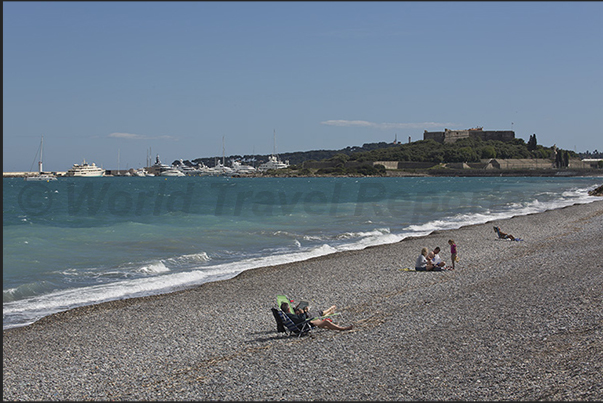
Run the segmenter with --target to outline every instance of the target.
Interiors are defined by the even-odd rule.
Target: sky
[[[340,149],[367,143],[422,140],[424,131],[460,130],[480,126],[487,130],[512,130],[525,141],[534,133],[539,144],[580,152],[603,149],[603,2],[143,2],[3,2],[3,168],[4,172],[37,170],[36,153],[44,136],[44,171],[67,171],[74,163],[93,162],[107,170],[145,167],[148,153],[166,163],[203,157]]]

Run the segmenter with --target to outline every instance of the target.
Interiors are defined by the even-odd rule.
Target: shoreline
[[[236,174],[231,177],[339,177],[448,177],[496,177],[500,176],[507,177],[603,177],[603,170],[594,168],[590,169],[585,168],[573,169],[498,169],[494,170],[458,169],[447,168],[445,169],[438,169],[386,170],[385,176],[375,175],[346,175],[324,174],[318,175],[314,174],[310,175],[302,175],[295,172],[287,172],[272,174],[259,173],[247,174]],[[24,178],[30,176],[38,176],[38,172],[3,172],[3,178]],[[58,177],[66,177],[64,172],[46,172],[54,175]],[[201,175],[186,175],[193,177],[205,177]],[[105,175],[102,177],[117,177],[113,175]]]
[[[562,399],[601,400],[603,299],[603,265],[597,260],[603,251],[603,202],[589,203],[432,233],[425,237],[407,238],[399,242],[321,256],[309,260],[248,270],[235,277],[168,294],[108,302],[54,314],[25,327],[6,329],[3,334],[3,397],[7,400],[386,400]],[[270,310],[277,294],[310,301],[317,310],[335,304],[341,313],[336,322],[355,325],[353,331],[339,332],[317,329],[308,338],[285,338],[278,332]],[[456,239],[461,260],[453,272],[399,272],[399,268],[412,266],[422,246],[441,246],[443,260],[449,261],[448,238]],[[522,242],[496,240],[492,225],[526,240]],[[282,386],[283,370],[289,379],[305,379]]]

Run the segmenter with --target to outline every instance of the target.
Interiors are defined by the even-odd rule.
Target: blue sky
[[[3,2],[3,171],[29,171],[44,134],[44,168],[48,171],[63,171],[85,159],[107,169],[120,169],[144,167],[149,149],[164,162],[222,155],[223,138],[225,154],[271,154],[275,130],[277,152],[337,149],[374,142],[420,140],[424,130],[464,129],[482,125],[486,130],[513,130],[526,141],[535,133],[540,144],[578,151],[603,150],[603,2]]]

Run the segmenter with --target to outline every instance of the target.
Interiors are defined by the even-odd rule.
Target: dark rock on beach
[[[598,401],[603,400],[603,241],[603,202],[596,202],[452,230],[359,251],[348,251],[306,261],[246,271],[234,278],[170,294],[111,302],[51,315],[31,325],[3,331],[3,400],[464,400],[575,400]],[[341,314],[333,319],[341,325],[354,324],[353,330],[341,332],[315,328],[308,336],[288,338],[278,332],[270,310],[278,293],[309,302],[317,310],[336,304]],[[422,246],[442,248],[442,259],[449,261],[448,239],[455,239],[460,259],[455,270],[436,272],[402,271],[413,266]],[[497,225],[525,241],[498,240],[491,227]]]
[[[594,196],[603,196],[603,185],[601,185],[593,190],[589,191],[589,195]]]

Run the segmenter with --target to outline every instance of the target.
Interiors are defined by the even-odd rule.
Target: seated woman
[[[290,313],[289,304],[283,301],[280,308],[296,325],[302,323],[308,319],[307,314],[307,307],[303,310],[296,309],[295,314]],[[326,319],[317,318],[310,321],[311,325],[327,329],[343,331],[352,329],[354,325],[351,325],[344,327],[337,325]],[[335,306],[333,306],[322,313],[330,314],[334,312]]]
[[[429,271],[434,269],[435,267],[431,260],[427,255],[428,255],[428,249],[427,247],[423,247],[419,256],[415,264],[415,270],[420,271]]]
[[[517,240],[516,239],[513,235],[504,233],[500,229],[500,227],[494,226],[494,232],[496,232],[499,238],[502,239],[509,239],[513,241]]]

